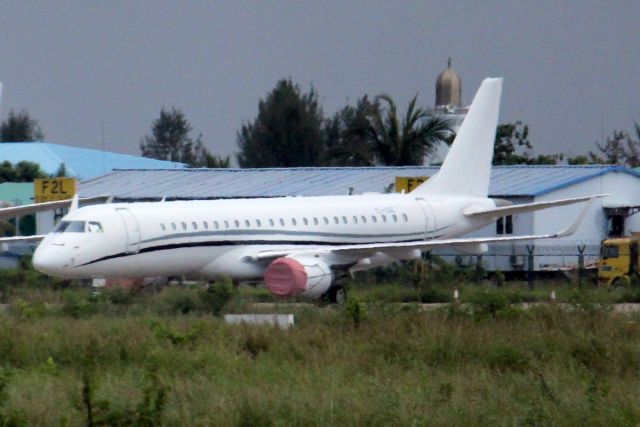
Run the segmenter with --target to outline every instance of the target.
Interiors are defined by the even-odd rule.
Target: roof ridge
[[[39,142],[44,149],[50,154],[55,161],[59,165],[58,168],[63,164],[64,164],[68,175],[77,176],[75,169],[71,165],[67,165],[64,161],[51,147],[51,145],[56,145],[51,143],[45,142]]]

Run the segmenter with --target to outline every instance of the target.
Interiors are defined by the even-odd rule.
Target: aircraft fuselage
[[[266,265],[251,256],[261,250],[283,249],[376,243],[407,242],[457,237],[484,226],[485,222],[467,219],[462,212],[468,208],[489,209],[495,206],[493,200],[485,198],[431,196],[427,199],[409,194],[377,194],[373,195],[276,198],[110,204],[84,207],[73,211],[63,218],[58,227],[44,238],[34,254],[34,265],[39,271],[62,278],[86,278],[184,276],[212,279],[227,276],[240,281],[261,279]],[[356,255],[333,260],[335,265],[348,265],[359,261]]]

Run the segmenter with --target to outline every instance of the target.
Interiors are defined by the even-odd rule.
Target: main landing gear
[[[321,301],[325,303],[332,304],[336,304],[341,305],[345,303],[347,299],[347,292],[345,288],[341,285],[332,285],[326,293],[321,297]]]

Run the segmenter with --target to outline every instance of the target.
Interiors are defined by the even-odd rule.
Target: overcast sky
[[[236,130],[257,115],[257,105],[281,78],[289,77],[306,91],[313,85],[318,92],[327,116],[364,94],[390,93],[403,110],[416,92],[422,106],[434,105],[436,76],[445,68],[449,55],[463,82],[463,103],[468,104],[484,76],[505,77],[500,123],[521,120],[530,125],[530,136],[537,153],[585,154],[614,129],[632,130],[634,120],[640,122],[640,1],[495,2],[365,1],[169,1],[0,1],[0,81],[4,85],[0,114],[3,119],[11,109],[27,109],[39,122],[49,142],[99,149],[103,147],[111,151],[139,155],[139,144],[163,106],[180,108],[212,152],[225,155],[236,151]]]

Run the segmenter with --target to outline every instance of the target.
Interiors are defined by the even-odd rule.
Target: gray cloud
[[[59,1],[50,3],[17,1],[0,5],[0,80],[4,85],[1,115],[6,116],[9,108],[26,108],[38,119],[49,141],[101,149],[101,128],[104,124],[105,147],[112,151],[139,154],[138,144],[163,105],[181,108],[212,151],[222,154],[234,152],[236,129],[257,114],[257,104],[281,77],[290,77],[307,90],[312,84],[318,91],[327,115],[364,94],[388,93],[404,106],[417,91],[422,105],[433,105],[435,79],[450,55],[463,81],[463,101],[469,103],[482,78],[489,76],[505,77],[501,122],[521,120],[529,124],[536,152],[580,154],[594,148],[594,142],[615,129],[631,129],[633,120],[640,120],[640,30],[637,24],[640,14],[637,2],[361,2],[326,1],[106,2]]]

